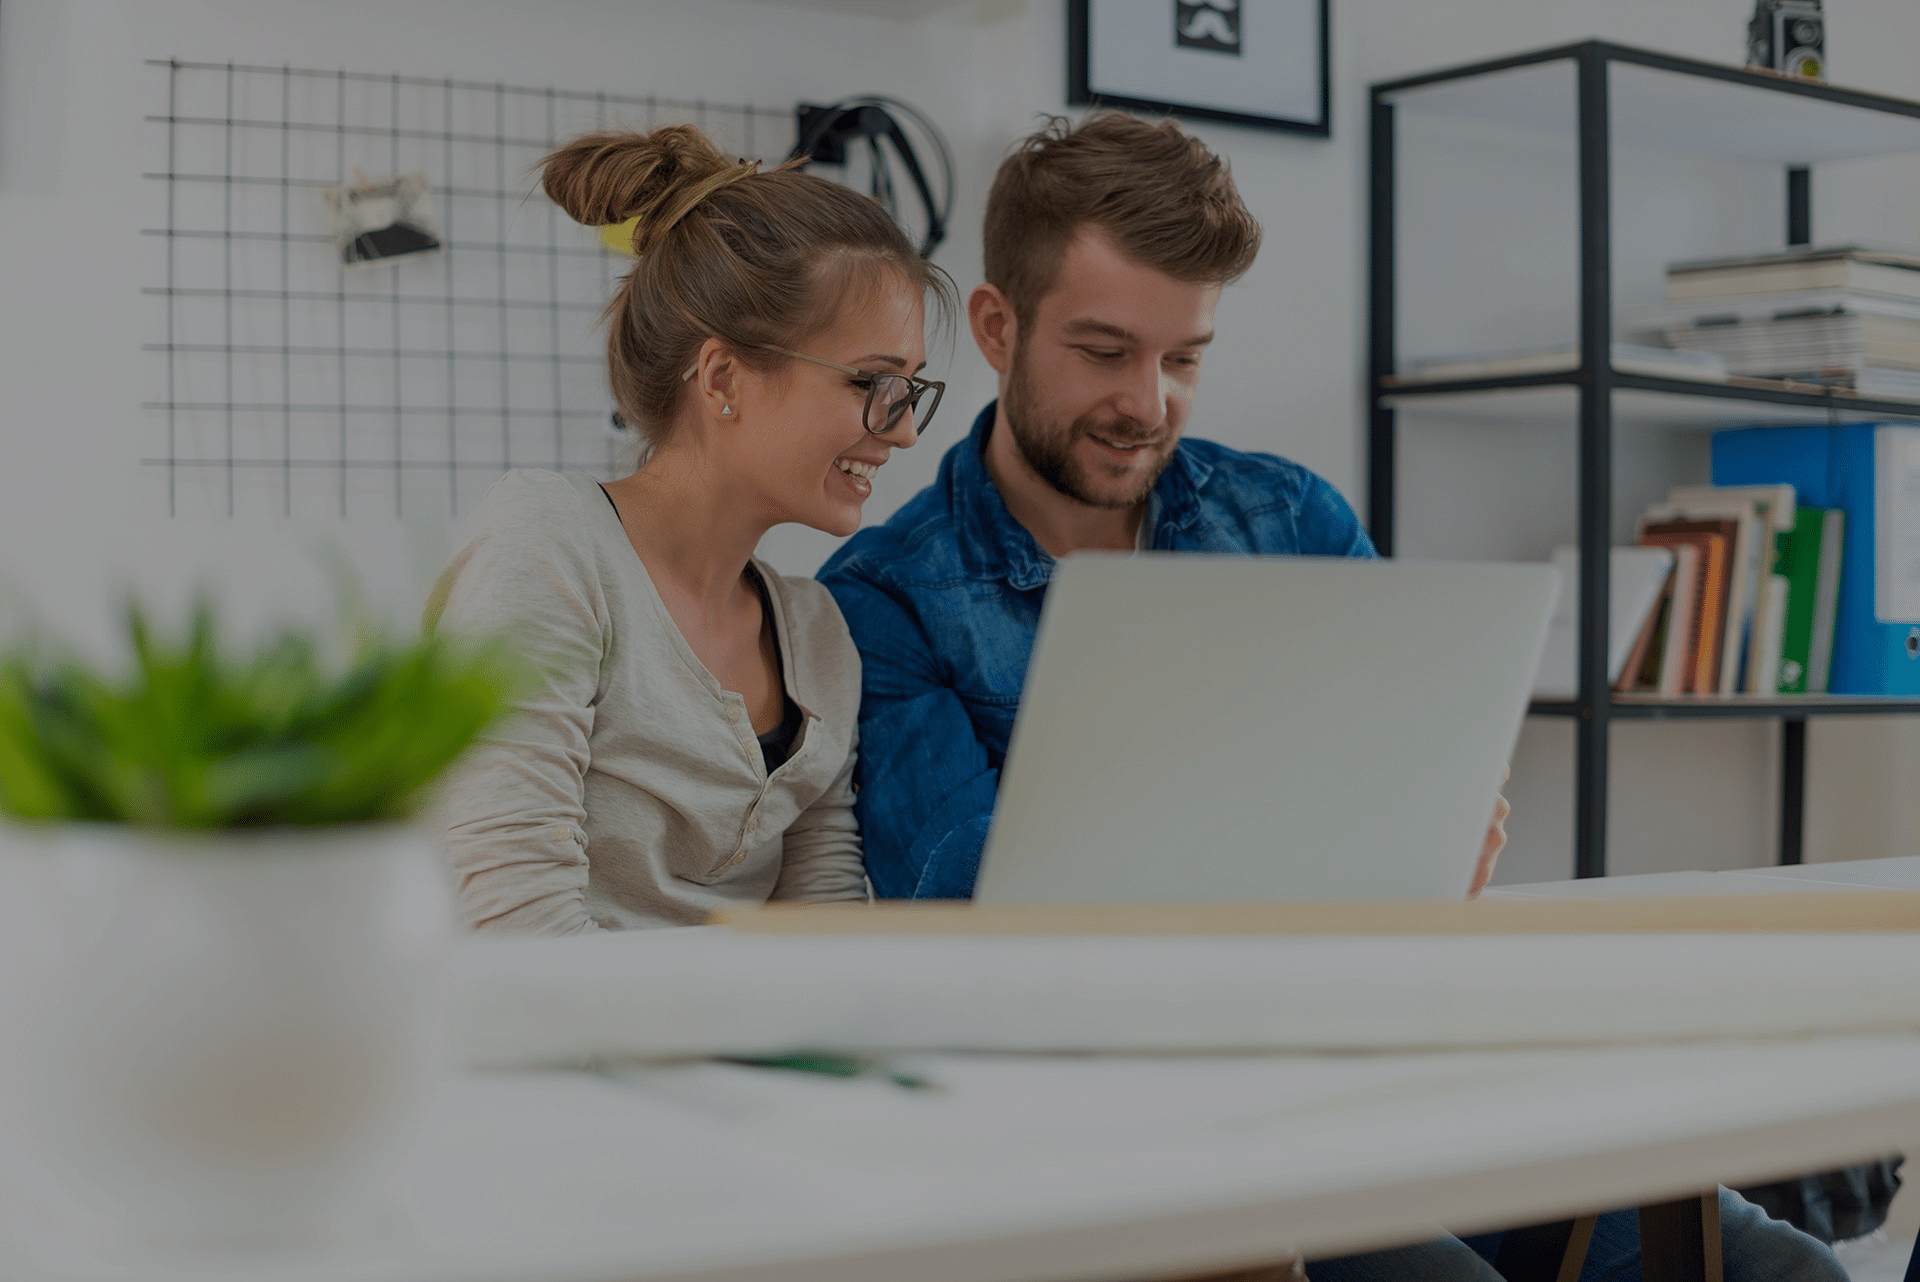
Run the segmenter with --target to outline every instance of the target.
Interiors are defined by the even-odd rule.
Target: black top
[[[772,774],[788,759],[797,740],[804,718],[800,708],[785,690],[783,678],[783,712],[781,722],[774,728],[757,736],[767,772]],[[773,605],[764,582],[756,570],[751,577],[761,598],[765,623],[773,640],[775,652],[776,672],[783,672],[784,668],[777,631],[773,623]]]

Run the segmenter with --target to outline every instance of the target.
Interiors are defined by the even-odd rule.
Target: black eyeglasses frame
[[[924,433],[927,424],[931,422],[944,395],[945,383],[899,372],[865,370],[785,348],[771,346],[770,350],[869,381],[863,413],[863,427],[872,435],[884,435],[894,429],[903,415],[912,411],[916,435]],[[893,404],[884,424],[877,428],[873,425],[874,408],[882,383],[886,379],[903,380],[911,389]],[[918,405],[930,391],[934,397],[924,414],[918,412]]]

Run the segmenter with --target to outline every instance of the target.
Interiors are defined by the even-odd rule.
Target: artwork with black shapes
[[[631,458],[631,437],[612,426],[599,312],[631,260],[610,250],[598,232],[575,225],[541,193],[531,169],[556,141],[590,129],[696,123],[723,149],[776,164],[791,140],[792,110],[452,79],[176,61],[156,61],[145,266],[153,398],[143,407],[152,427],[143,454],[168,515],[251,518],[457,515],[472,507],[504,470],[522,466],[610,472]],[[330,212],[328,193],[352,218]]]
[[[1067,9],[1067,102],[1072,105],[1099,105],[1327,137],[1331,130],[1330,48],[1331,0],[1070,0]]]

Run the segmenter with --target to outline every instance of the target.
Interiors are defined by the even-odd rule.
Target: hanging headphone
[[[863,143],[868,159],[869,191],[903,226],[907,225],[894,175],[895,162],[903,170],[924,215],[924,230],[917,251],[925,259],[943,242],[954,196],[954,167],[950,151],[940,132],[922,112],[902,101],[877,94],[846,99],[824,107],[801,103],[797,109],[798,140],[792,154],[820,164],[843,165],[848,163],[848,144]],[[940,182],[937,198],[918,153],[893,111],[905,117],[930,146],[938,162]]]

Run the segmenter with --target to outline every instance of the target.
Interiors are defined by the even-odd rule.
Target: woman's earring
[[[733,414],[733,410],[730,404],[723,404],[721,411],[722,416],[730,416]]]

